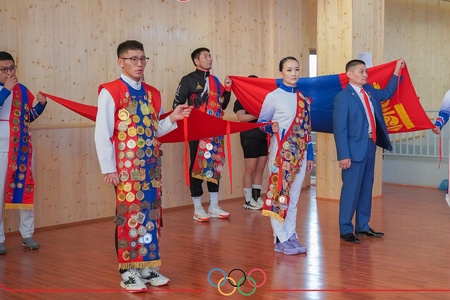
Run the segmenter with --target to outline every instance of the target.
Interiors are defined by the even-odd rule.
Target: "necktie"
[[[372,131],[372,139],[375,144],[376,141],[376,131],[374,119],[374,114],[373,114],[370,106],[368,97],[366,93],[362,87],[361,90],[360,90],[363,95],[364,100],[367,111],[369,116],[370,124]]]

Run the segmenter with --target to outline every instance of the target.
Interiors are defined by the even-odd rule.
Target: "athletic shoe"
[[[445,199],[449,207],[450,207],[450,198],[448,194],[447,193]]]
[[[144,283],[136,270],[137,269],[130,269],[125,272],[125,273],[121,274],[122,278],[122,280],[120,284],[122,288],[126,289],[129,292],[143,292],[147,290],[145,283]]]
[[[210,220],[210,216],[207,214],[203,208],[199,208],[194,210],[194,214],[193,219],[199,222],[206,222]]]
[[[257,203],[260,204],[261,207],[263,207],[264,203],[264,201],[259,197],[258,196]]]
[[[153,286],[162,286],[167,284],[171,281],[169,279],[158,272],[157,269],[147,268],[143,268],[145,269],[139,269],[138,271],[143,282],[151,284]]]
[[[34,250],[39,249],[40,245],[39,244],[33,237],[28,237],[30,238],[25,238],[23,239],[23,243],[22,245],[30,249],[30,250]]]
[[[212,207],[210,206],[208,210],[208,213],[211,218],[218,218],[223,219],[228,218],[230,217],[230,213],[225,211],[219,206]]]
[[[243,206],[245,209],[258,210],[262,208],[262,205],[261,205],[253,199],[249,200],[251,201],[245,201],[244,205]]]
[[[275,252],[282,253],[288,255],[295,255],[300,253],[300,250],[292,245],[290,241],[289,240],[282,243],[276,243],[274,249]]]
[[[288,241],[297,249],[299,250],[299,253],[305,253],[307,252],[307,248],[301,245],[297,238],[295,234],[293,234],[289,239]]]
[[[6,246],[5,247],[4,243],[0,243],[0,255],[5,255],[7,253]]]

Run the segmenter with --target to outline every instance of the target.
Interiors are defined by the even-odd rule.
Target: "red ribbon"
[[[231,150],[230,131],[231,131],[229,122],[227,122],[226,129],[226,134],[227,142],[226,142],[228,164],[229,165],[230,181],[230,192],[232,195],[232,167]]]
[[[188,126],[187,117],[184,117],[183,120],[184,128],[183,134],[184,132],[184,142],[185,148],[184,155],[184,159],[185,165],[184,163],[185,175],[186,185],[189,186],[190,186],[190,182],[189,165],[189,152],[188,133]]]

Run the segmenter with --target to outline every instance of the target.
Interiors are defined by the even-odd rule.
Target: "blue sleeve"
[[[269,134],[273,134],[274,133],[272,129],[272,124],[268,124],[264,126],[261,126],[260,128],[261,130]]]
[[[41,115],[45,108],[47,104],[47,103],[44,105],[39,102],[33,107],[33,108],[30,112],[30,123],[32,122],[40,116],[38,115]]]
[[[11,91],[6,88],[2,88],[0,91],[0,106],[4,106],[3,105],[5,101],[11,93]]]
[[[441,130],[448,121],[450,117],[450,112],[445,110],[440,110],[437,118],[434,124],[435,126],[439,126],[440,130]]]
[[[351,158],[349,144],[349,124],[349,108],[350,106],[345,89],[337,94],[334,101],[333,118],[333,132],[336,146],[337,154],[337,161],[341,160]]]
[[[312,144],[312,142],[310,142],[309,144],[308,142],[307,155],[307,161],[313,161],[314,159],[314,152]]]
[[[390,79],[387,85],[384,89],[376,89],[370,84],[366,84],[365,83],[364,88],[366,91],[370,91],[371,95],[374,95],[376,100],[380,102],[383,102],[392,97],[395,93],[398,87],[399,79],[399,77],[393,74]],[[402,80],[400,76],[400,81]]]
[[[439,111],[438,116],[434,125],[439,126],[441,130],[448,121],[450,116],[450,90],[448,90],[445,95],[442,101],[441,107]]]

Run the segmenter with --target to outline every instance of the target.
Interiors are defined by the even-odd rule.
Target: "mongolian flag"
[[[389,133],[395,133],[415,131],[433,128],[433,125],[421,106],[413,85],[406,65],[401,70],[398,89],[392,98],[382,103],[382,107],[387,128]],[[336,94],[347,86],[348,79],[345,73],[329,75],[307,78],[300,78],[297,85],[301,92],[312,100],[311,111],[312,130],[318,132],[332,133],[333,129],[333,103]],[[233,82],[232,89],[234,93],[248,113],[258,116],[265,98],[266,94],[277,88],[281,84],[281,79],[255,78],[235,76],[230,76]],[[393,61],[388,63],[368,68],[369,77],[367,82],[371,84],[377,89],[384,88],[387,84],[392,75],[397,61]]]

